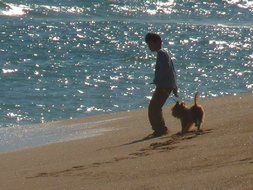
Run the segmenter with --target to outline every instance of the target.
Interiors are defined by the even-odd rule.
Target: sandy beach
[[[232,189],[249,190],[253,188],[253,94],[243,94],[235,96],[220,97],[208,100],[198,100],[205,110],[205,118],[203,126],[203,132],[198,133],[194,131],[182,136],[177,134],[180,130],[180,121],[171,116],[171,104],[164,109],[165,119],[170,131],[167,135],[156,138],[145,138],[152,132],[147,117],[147,109],[140,110],[59,122],[56,124],[95,122],[113,119],[109,122],[101,123],[98,127],[112,129],[102,135],[83,139],[51,144],[33,148],[19,150],[0,154],[0,190],[45,190],[54,190],[59,189],[74,190],[78,189],[91,190],[131,189],[136,190],[179,189]]]

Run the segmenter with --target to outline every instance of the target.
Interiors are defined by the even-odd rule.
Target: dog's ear
[[[173,106],[176,107],[180,105],[179,101],[176,101],[176,104]]]
[[[185,106],[185,103],[183,102],[182,101],[180,105],[182,106]]]

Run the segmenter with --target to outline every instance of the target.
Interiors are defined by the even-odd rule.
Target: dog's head
[[[181,118],[182,114],[183,114],[186,107],[184,102],[179,102],[178,100],[174,106],[173,105],[172,111],[172,115],[177,118]]]

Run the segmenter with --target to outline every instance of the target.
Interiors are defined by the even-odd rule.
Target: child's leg
[[[162,131],[166,128],[165,123],[162,112],[162,108],[166,101],[171,91],[171,90],[164,89],[160,88],[156,88],[149,105],[148,113],[149,119],[151,125],[153,130],[157,132],[161,132]]]

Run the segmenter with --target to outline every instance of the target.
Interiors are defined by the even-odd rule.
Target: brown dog
[[[178,100],[172,109],[172,115],[175,117],[180,119],[182,128],[182,134],[188,131],[193,124],[194,122],[199,132],[202,122],[203,122],[204,112],[203,108],[199,105],[198,106],[196,101],[197,101],[198,91],[195,95],[194,101],[195,103],[192,107],[188,108],[186,107],[184,102],[178,102]]]

